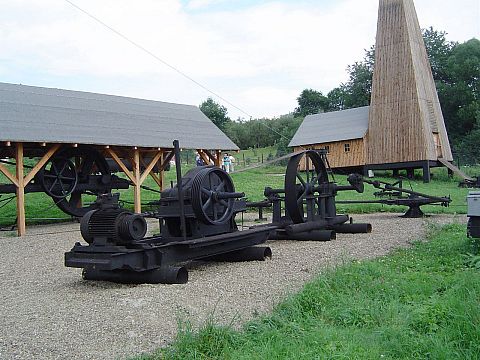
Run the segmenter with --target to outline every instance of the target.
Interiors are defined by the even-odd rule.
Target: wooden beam
[[[211,161],[207,154],[201,149],[197,149],[197,151],[199,155],[205,163],[205,165],[210,165],[210,161]]]
[[[154,171],[150,171],[149,175],[150,175],[160,188],[162,191],[162,184],[161,177],[157,176],[158,175],[153,172]],[[141,157],[141,160],[140,158],[142,164],[146,169],[147,165]],[[161,155],[161,158],[163,158],[163,152]],[[161,164],[161,161],[160,162]]]
[[[18,182],[16,177],[12,174],[10,172],[6,166],[0,163],[0,172],[4,174],[15,186],[18,186]]]
[[[143,183],[149,174],[153,169],[158,162],[162,155],[162,153],[161,151],[157,153],[146,168],[144,172],[141,176],[139,185],[143,184]]]
[[[25,187],[43,167],[53,155],[60,147],[60,144],[57,144],[51,147],[47,152],[34,167],[23,180],[23,183]]]
[[[167,166],[174,156],[174,152],[173,150],[169,152],[167,156],[163,157],[163,155],[162,158],[163,158],[162,163],[160,167],[160,170],[164,170],[166,166]]]
[[[162,189],[162,184],[161,177],[160,177],[156,174],[153,172],[148,173],[150,174],[150,175],[157,184],[159,187],[161,191]]]
[[[136,149],[135,147],[132,163],[133,172],[135,179],[134,184],[135,182],[134,189],[134,211],[137,213],[141,213],[141,182],[140,159],[140,152],[137,147]]]
[[[220,169],[221,167],[221,150],[216,150],[216,157],[214,157],[215,166],[219,167]]]
[[[24,236],[26,233],[25,203],[24,180],[24,168],[23,147],[23,143],[16,143],[16,165],[17,187],[16,193],[17,197],[17,231],[19,236]]]
[[[123,162],[114,151],[110,148],[105,148],[106,151],[118,165],[130,180],[135,184],[136,184],[136,179],[134,175],[128,169]]]
[[[216,164],[216,156],[212,154],[209,150],[203,149],[201,150],[211,159],[209,160],[213,162],[213,164]]]
[[[165,179],[165,174],[164,168],[160,165],[164,164],[164,154],[163,151],[159,162],[160,164],[159,171],[159,175],[158,177],[159,181],[157,181],[157,183],[160,189],[160,191],[163,191],[164,187]],[[153,174],[154,175],[153,171],[151,174]]]

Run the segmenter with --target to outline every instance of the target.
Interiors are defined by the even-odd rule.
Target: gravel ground
[[[1,237],[0,268],[1,293],[0,306],[0,359],[117,359],[152,351],[172,340],[176,332],[178,320],[188,320],[197,325],[212,316],[220,323],[243,322],[258,314],[271,310],[272,306],[288,294],[296,291],[324,267],[350,259],[363,259],[384,255],[396,248],[408,246],[411,241],[423,238],[428,223],[465,222],[465,216],[433,216],[426,219],[400,219],[397,214],[354,215],[355,222],[370,222],[373,226],[373,234],[339,234],[337,240],[329,242],[298,242],[286,241],[268,242],[273,252],[273,259],[265,262],[236,263],[192,264],[189,271],[190,281],[184,285],[122,285],[104,282],[89,282],[81,280],[81,270],[63,267],[63,254],[81,239],[77,224],[70,224],[30,227],[28,236],[21,238]]]

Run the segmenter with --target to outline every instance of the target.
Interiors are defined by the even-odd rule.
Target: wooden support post
[[[141,162],[145,167],[145,169],[139,180],[139,185],[142,185],[143,183],[151,172],[153,171],[153,169],[158,162],[162,155],[162,153],[160,150],[153,158],[150,163],[151,164],[147,164],[142,160],[144,159],[140,159],[140,155],[139,158]]]
[[[159,174],[158,178],[159,180],[157,183],[160,189],[160,191],[163,191],[164,189],[165,179],[164,170],[161,166],[164,162],[164,155],[163,150],[159,161],[158,164],[160,164],[159,167]]]
[[[141,182],[140,159],[140,152],[137,148],[134,151],[134,156],[132,160],[132,164],[133,172],[135,178],[134,193],[134,211],[137,213],[141,213]]]
[[[25,197],[24,186],[25,188],[24,179],[24,170],[23,147],[23,143],[16,143],[16,166],[17,188],[16,192],[17,200],[17,228],[18,236],[24,236],[26,233],[25,202]]]
[[[219,167],[220,169],[221,167],[221,150],[216,150],[216,156],[214,160],[215,162],[215,166]]]

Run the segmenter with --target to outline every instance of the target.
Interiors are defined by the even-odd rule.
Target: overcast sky
[[[375,42],[378,0],[286,0],[280,1],[170,0],[69,0],[157,56],[223,97],[254,117],[274,117],[291,112],[296,107],[296,98],[304,88],[313,88],[325,93],[347,80],[346,66],[363,58],[364,50]],[[6,82],[105,93],[196,105],[212,95],[96,22],[64,0],[0,0],[0,82]],[[473,37],[480,38],[480,0],[415,0],[420,25],[446,31],[448,39],[463,42]],[[232,118],[249,117],[222,100],[217,100],[227,107]]]

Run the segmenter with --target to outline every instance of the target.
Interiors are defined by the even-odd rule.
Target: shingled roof
[[[176,104],[156,101],[76,91],[0,83],[0,141],[94,144],[104,145],[172,148],[172,140],[179,139],[181,148],[192,149],[209,149],[238,150],[237,146],[201,112],[197,106]]]
[[[303,122],[292,139],[289,145],[290,147],[323,143],[347,140],[363,138],[368,130],[369,110],[369,106],[358,108],[312,115],[306,116]]]

